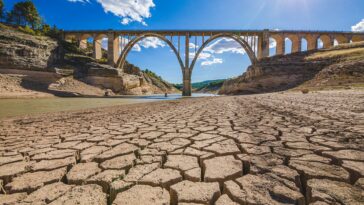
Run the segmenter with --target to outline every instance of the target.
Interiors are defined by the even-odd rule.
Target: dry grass
[[[350,49],[336,50],[329,50],[325,51],[317,52],[305,58],[305,60],[317,60],[322,59],[339,58],[337,57],[344,59],[342,60],[347,60],[364,59],[364,48],[348,48]]]

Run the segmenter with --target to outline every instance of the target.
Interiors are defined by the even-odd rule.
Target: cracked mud
[[[346,91],[308,94],[272,94],[248,96],[205,98],[124,106],[74,112],[50,114],[6,120],[0,122],[0,204],[112,204],[116,205],[139,204],[225,204],[296,204],[300,205],[309,204],[321,205],[338,204],[364,204],[364,93]]]

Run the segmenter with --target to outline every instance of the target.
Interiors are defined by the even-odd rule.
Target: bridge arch
[[[341,44],[349,43],[349,40],[346,36],[342,35],[335,35],[334,38],[334,42],[336,40],[339,46]]]
[[[102,49],[102,43],[104,39],[107,40],[108,40],[108,36],[105,34],[95,34],[93,37],[93,57],[97,60],[98,60],[104,57],[103,54]],[[108,55],[107,52],[106,55]],[[107,56],[106,57],[107,59]]]
[[[352,41],[353,42],[357,42],[364,41],[364,36],[362,35],[354,35],[354,37],[353,35],[351,39]]]
[[[284,35],[276,34],[272,35],[271,34],[270,38],[275,40],[276,44],[275,55],[284,55],[285,53],[285,39]]]
[[[93,35],[91,34],[82,34],[81,36],[80,34],[79,41],[80,42],[79,47],[82,49],[86,49],[87,47],[88,39],[91,38],[92,38],[93,41]]]
[[[329,35],[323,34],[324,35],[320,35],[319,38],[322,42],[323,46],[322,48],[325,49],[329,48],[333,46],[333,41],[331,37]]]
[[[291,38],[287,37],[286,36],[284,40],[285,48],[285,53],[284,53],[285,55],[293,53],[292,50],[293,52],[293,40],[292,42]]]
[[[117,62],[117,68],[123,69],[124,66],[126,61],[126,58],[129,53],[132,49],[134,45],[135,45],[140,41],[146,38],[151,37],[155,37],[163,41],[168,44],[175,54],[178,60],[182,72],[183,72],[184,66],[184,65],[180,56],[176,48],[172,43],[172,42],[162,35],[154,33],[146,33],[141,35],[140,35],[130,41],[122,51],[120,56]]]
[[[300,39],[301,42],[299,43],[301,44],[300,47],[300,51],[298,52],[304,52],[308,50],[308,41],[305,36],[302,36]]]
[[[246,41],[239,36],[237,35],[225,33],[220,33],[222,34],[217,34],[212,36],[207,40],[203,43],[196,53],[189,68],[190,68],[190,72],[192,73],[194,67],[199,57],[202,52],[211,42],[220,38],[228,38],[232,39],[236,42],[241,45],[241,46],[246,52],[247,53],[252,64],[255,64],[257,61],[257,59],[253,50]]]

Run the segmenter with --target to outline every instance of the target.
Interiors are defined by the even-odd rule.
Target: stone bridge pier
[[[72,41],[77,43],[81,49],[92,47],[93,51],[93,57],[97,60],[104,58],[103,49],[107,50],[107,60],[108,64],[122,70],[125,64],[127,56],[134,46],[144,39],[149,37],[156,38],[166,43],[175,54],[181,69],[183,80],[183,96],[191,96],[191,77],[196,63],[204,49],[212,42],[218,39],[223,38],[232,39],[245,50],[250,60],[253,65],[261,59],[270,56],[301,52],[319,49],[321,48],[326,49],[340,44],[364,41],[364,33],[344,32],[308,31],[289,31],[269,30],[206,30],[202,31],[186,30],[141,31],[135,30],[115,30],[77,31],[64,31],[63,38],[68,41]],[[290,47],[286,44],[290,41]],[[272,50],[276,52],[271,55]]]

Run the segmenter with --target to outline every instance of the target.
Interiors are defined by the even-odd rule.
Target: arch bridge
[[[93,48],[93,55],[96,60],[102,58],[102,40],[107,38],[107,58],[110,65],[120,69],[123,69],[128,54],[137,43],[146,38],[151,37],[157,38],[165,42],[172,50],[176,56],[183,75],[183,96],[191,96],[191,77],[193,69],[203,50],[208,44],[217,39],[224,38],[228,38],[234,40],[244,49],[252,64],[255,64],[258,60],[270,56],[270,40],[274,39],[276,43],[275,48],[275,55],[283,55],[289,53],[294,53],[303,51],[302,42],[306,41],[307,50],[314,50],[320,47],[325,48],[329,48],[339,44],[364,41],[364,33],[344,32],[316,31],[291,31],[269,30],[264,30],[168,30],[94,30],[72,31],[64,31],[63,36],[64,40],[77,42],[80,48],[87,48],[87,44],[92,38]],[[291,52],[286,52],[286,41],[291,41]]]

